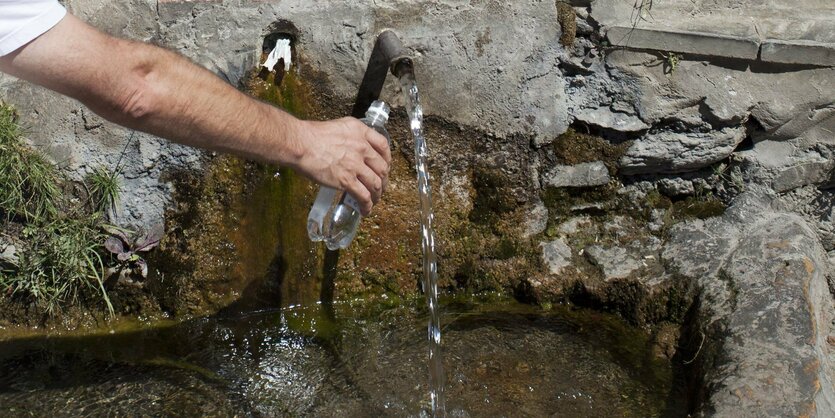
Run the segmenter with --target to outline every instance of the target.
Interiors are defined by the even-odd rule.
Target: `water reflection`
[[[426,307],[416,301],[371,307],[361,303],[336,303],[332,316],[320,304],[197,320],[178,325],[109,335],[75,337],[31,338],[0,343],[0,414],[7,416],[30,415],[42,416],[125,415],[232,416],[422,416],[430,410],[425,370],[425,337]],[[654,358],[644,336],[608,315],[559,307],[548,312],[506,301],[499,303],[451,303],[442,321],[446,344],[444,366],[447,371],[448,414],[455,416],[641,416],[685,416],[672,388],[671,366]]]

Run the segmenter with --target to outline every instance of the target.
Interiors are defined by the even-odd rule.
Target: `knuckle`
[[[368,203],[371,201],[371,195],[370,191],[364,188],[360,191],[360,192],[363,202],[364,200],[367,204]]]
[[[344,172],[339,175],[338,180],[340,185],[342,189],[346,189],[350,187],[352,184],[352,179],[350,175],[345,172]]]

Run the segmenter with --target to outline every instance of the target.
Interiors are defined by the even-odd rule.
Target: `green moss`
[[[518,243],[514,240],[506,237],[502,237],[498,242],[493,251],[491,255],[491,258],[502,260],[509,259],[519,254],[519,247]]]
[[[475,196],[472,209],[469,216],[469,220],[474,223],[481,225],[488,225],[495,224],[501,216],[517,208],[518,204],[512,194],[510,187],[508,186],[509,182],[498,170],[482,167],[476,167],[473,172],[473,185],[475,192]]]
[[[715,197],[711,196],[705,197],[691,196],[684,200],[680,201],[674,203],[672,209],[679,220],[692,219],[705,219],[711,217],[720,216],[726,211],[726,206],[722,201]]]
[[[298,117],[303,118],[308,117],[311,110],[311,99],[312,95],[309,88],[299,76],[293,70],[285,73],[280,82],[276,82],[276,73],[269,73],[262,78],[256,77],[251,77],[247,88],[253,96],[257,97],[265,101],[276,105],[288,112]]]
[[[607,167],[612,175],[616,172],[619,160],[628,148],[629,141],[618,144],[614,144],[600,137],[592,135],[580,133],[573,129],[570,129],[555,140],[553,144],[553,149],[557,158],[564,164],[573,165],[587,162],[602,161]]]
[[[497,277],[485,261],[477,255],[473,254],[464,262],[460,265],[454,276],[457,286],[461,289],[465,290],[470,293],[479,293],[501,291],[503,280]]]
[[[540,197],[543,203],[549,210],[549,220],[558,222],[572,214],[572,209],[579,206],[598,205],[602,213],[603,212],[616,209],[618,204],[616,197],[616,192],[619,187],[615,184],[609,184],[604,186],[584,188],[544,188],[540,193]],[[553,225],[553,223],[549,223],[549,227]]]
[[[648,207],[652,209],[670,209],[672,206],[672,201],[667,197],[662,194],[657,190],[653,190],[646,194],[646,202]]]
[[[712,195],[708,194],[700,194],[696,196],[691,196],[683,200],[674,201],[655,190],[647,193],[645,204],[637,209],[633,215],[637,218],[647,221],[651,218],[650,212],[654,209],[659,209],[664,210],[663,224],[661,232],[663,235],[671,227],[676,224],[685,221],[693,219],[704,219],[717,216],[721,216],[725,211],[727,207],[724,202]]]
[[[677,324],[684,324],[686,314],[690,306],[693,302],[692,298],[682,284],[677,286],[672,286],[667,290],[667,294],[665,302],[665,318],[658,317],[655,321],[664,320]],[[680,281],[676,281],[676,283],[685,283],[688,281],[682,280]]]
[[[562,31],[562,34],[560,40],[561,45],[568,47],[573,45],[576,38],[576,15],[572,7],[568,4],[561,1],[556,1],[557,13],[557,19]]]
[[[377,293],[400,294],[402,290],[396,278],[386,274],[384,274],[373,268],[368,268],[361,272],[361,279],[364,285],[371,291]]]

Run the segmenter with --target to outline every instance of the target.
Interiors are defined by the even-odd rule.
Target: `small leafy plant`
[[[664,64],[664,73],[668,75],[672,75],[678,68],[683,56],[679,54],[673,52],[661,53]]]
[[[159,244],[164,232],[162,225],[157,225],[146,233],[135,233],[130,236],[123,229],[112,227],[108,228],[108,232],[112,235],[105,241],[104,247],[111,253],[115,255],[121,266],[120,270],[127,268],[132,272],[139,275],[143,278],[147,278],[148,268],[146,261],[138,254],[147,252],[154,248]]]

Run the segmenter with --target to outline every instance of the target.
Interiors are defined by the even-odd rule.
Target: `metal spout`
[[[391,30],[385,30],[378,35],[377,43],[384,58],[387,63],[392,74],[398,78],[407,71],[411,71],[413,64],[408,52],[404,47],[402,42],[396,34]]]
[[[392,30],[384,30],[378,36],[375,43],[365,72],[357,94],[352,113],[353,117],[364,118],[365,112],[374,100],[378,100],[389,71],[398,78],[405,74],[413,73],[413,66],[412,61],[398,36]]]

